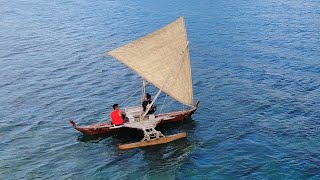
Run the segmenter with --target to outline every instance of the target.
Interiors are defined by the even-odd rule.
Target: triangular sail
[[[180,17],[178,20],[164,27],[159,30],[137,40],[109,52],[107,53],[125,64],[145,79],[181,103],[188,105],[193,106],[193,95],[192,78],[190,62],[190,56],[187,36],[184,18]]]

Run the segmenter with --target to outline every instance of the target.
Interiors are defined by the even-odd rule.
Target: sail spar
[[[193,106],[193,95],[192,78],[190,60],[190,56],[186,28],[184,18],[180,17],[179,19],[156,31],[148,35],[137,40],[108,52],[107,53],[120,61],[136,72],[145,79],[178,101],[186,105]]]

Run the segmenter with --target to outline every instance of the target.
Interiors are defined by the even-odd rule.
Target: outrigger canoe
[[[74,120],[70,120],[70,122],[74,128],[75,129],[80,132],[86,135],[106,135],[110,134],[119,133],[127,128],[123,125],[118,126],[114,126],[111,122],[94,124],[92,125],[82,126],[78,126]],[[164,119],[160,121],[159,125],[160,124],[167,124],[171,123],[180,122],[190,117],[191,117],[192,114],[196,112],[199,105],[199,100],[196,104],[196,107],[193,108],[188,110],[173,112],[161,114],[156,115],[156,117],[164,117]]]
[[[102,123],[86,126],[79,126],[71,119],[70,122],[75,129],[87,135],[95,135],[113,133],[117,133],[127,128],[139,130],[143,131],[144,137],[140,142],[132,143],[119,146],[119,149],[127,149],[150,146],[171,142],[186,137],[187,133],[181,133],[169,136],[165,136],[159,131],[155,129],[158,124],[168,123],[182,121],[192,115],[198,109],[199,101],[194,104],[192,79],[189,43],[184,18],[180,18],[164,27],[146,36],[108,52],[106,54],[115,58],[127,66],[141,76],[143,81],[142,86],[142,100],[146,90],[146,85],[149,83],[158,88],[159,90],[152,101],[147,107],[145,111],[139,106],[124,108],[129,121],[120,126],[115,126],[110,123]],[[147,115],[147,114],[162,92],[179,102],[189,107],[188,110],[184,110],[173,112]]]

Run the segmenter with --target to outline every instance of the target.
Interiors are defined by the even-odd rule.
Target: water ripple
[[[317,0],[303,1],[202,1],[161,1],[157,2],[100,0],[90,2],[69,0],[65,1],[45,1],[44,2],[8,1],[0,4],[0,123],[0,179],[175,179],[320,179],[320,144],[319,101],[320,81],[319,46],[320,4]],[[111,50],[153,31],[172,21],[181,15],[185,16],[190,44],[193,79],[195,98],[201,100],[199,111],[191,119],[171,127],[162,127],[163,132],[168,135],[184,131],[188,133],[188,138],[180,141],[155,147],[123,151],[117,150],[117,145],[131,141],[138,141],[142,134],[135,135],[131,132],[118,136],[89,137],[81,135],[70,126],[68,119],[74,118],[81,126],[107,120],[113,103],[120,103],[141,86],[141,78],[122,64],[111,57],[102,55],[107,51]],[[165,109],[169,110],[184,108],[168,97]],[[137,94],[126,106],[140,104],[140,98]],[[155,93],[156,89],[148,88],[148,92]],[[164,95],[158,101],[163,102]]]

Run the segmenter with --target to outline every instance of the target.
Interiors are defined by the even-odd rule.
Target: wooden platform
[[[169,142],[174,141],[178,139],[185,138],[187,135],[188,134],[184,132],[182,133],[181,133],[169,136],[164,137],[157,139],[153,139],[149,141],[146,141],[133,143],[121,145],[118,146],[119,149],[124,150],[135,148],[141,147],[154,146],[152,145],[164,144]]]
[[[155,118],[157,119],[150,120],[146,120],[138,122],[134,122],[130,123],[130,122],[124,124],[123,126],[125,127],[137,129],[142,130],[149,127],[153,127],[153,128],[157,126],[157,124],[164,118]]]

